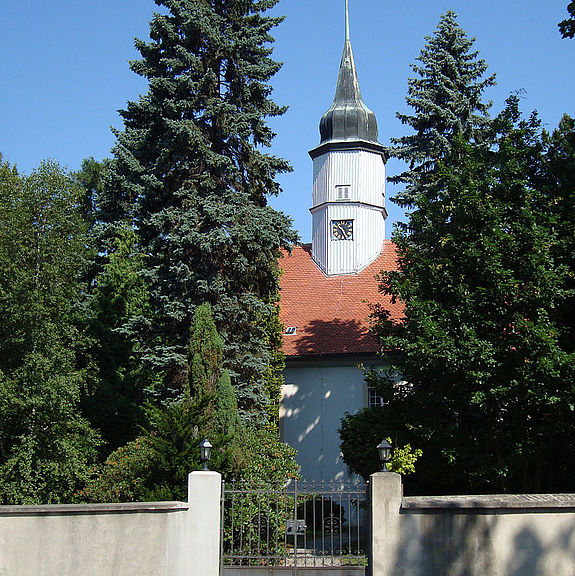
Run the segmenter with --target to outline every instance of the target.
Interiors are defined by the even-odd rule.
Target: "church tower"
[[[333,104],[320,120],[320,145],[309,152],[313,162],[312,244],[312,258],[322,271],[328,276],[358,273],[380,255],[385,237],[385,221],[387,214],[385,207],[385,169],[386,157],[384,148],[378,141],[378,131],[375,115],[364,103],[361,95],[350,38],[348,0],[346,2],[345,42]]]

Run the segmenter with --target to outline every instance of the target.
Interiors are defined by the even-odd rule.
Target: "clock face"
[[[332,239],[337,240],[353,240],[353,220],[333,220],[331,223],[331,231]]]

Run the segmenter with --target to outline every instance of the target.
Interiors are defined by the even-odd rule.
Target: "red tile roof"
[[[379,294],[375,276],[383,270],[397,269],[395,245],[390,241],[385,241],[381,255],[359,274],[327,277],[311,259],[311,245],[297,246],[290,255],[286,253],[280,261],[280,266],[284,272],[281,278],[280,318],[285,328],[297,327],[297,335],[284,335],[284,352],[288,358],[324,355],[359,354],[375,354],[379,349],[378,342],[369,331],[370,304],[378,303],[388,310],[394,319],[400,319],[404,310],[401,303],[392,304],[389,298]]]

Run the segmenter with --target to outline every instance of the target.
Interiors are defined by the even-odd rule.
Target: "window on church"
[[[347,200],[350,198],[351,190],[351,186],[349,185],[339,185],[337,186],[336,187],[336,196],[337,200]]]
[[[297,333],[297,327],[293,326],[291,326],[286,328],[284,334],[287,335],[296,335]]]
[[[376,390],[372,387],[368,386],[368,408],[380,407],[384,405],[384,401],[382,397],[378,395]]]

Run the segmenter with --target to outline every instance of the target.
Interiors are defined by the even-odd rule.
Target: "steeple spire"
[[[375,115],[364,103],[361,95],[350,38],[349,0],[345,0],[345,41],[333,103],[320,120],[321,143],[309,152],[313,162],[312,229],[312,258],[320,269],[328,276],[358,273],[376,259],[381,253],[385,236],[385,165],[386,159],[385,148],[377,141],[378,133]]]
[[[349,9],[349,0],[345,0],[345,41],[334,99],[331,106],[321,119],[320,124],[321,143],[336,141],[360,141],[377,142],[378,133],[375,115],[364,103],[361,94],[350,38]]]
[[[345,39],[346,41],[350,41],[350,37],[349,16],[349,4],[348,0],[346,0],[345,5],[346,10],[345,21]]]

